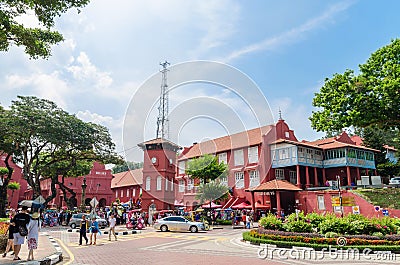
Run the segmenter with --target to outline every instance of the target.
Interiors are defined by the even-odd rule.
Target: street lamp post
[[[338,185],[339,202],[340,205],[341,217],[343,217],[343,204],[342,200],[341,187],[340,177],[338,174],[336,177]]]
[[[86,183],[86,176],[84,176],[82,186],[81,184],[82,189],[81,204],[81,208],[82,212],[85,212],[86,209],[85,204],[85,191],[87,186]]]

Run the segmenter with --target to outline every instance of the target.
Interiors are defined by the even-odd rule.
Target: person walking
[[[8,233],[8,237],[7,244],[5,251],[2,256],[2,257],[6,257],[7,253],[11,250],[14,250],[13,235],[13,226],[11,225],[9,225],[7,231],[6,229],[6,233]],[[10,223],[11,221],[15,215],[16,214],[15,210],[11,210],[10,215]]]
[[[111,213],[111,214],[108,221],[109,221],[109,241],[111,241],[111,234],[112,232],[114,236],[116,241],[117,241],[117,237],[115,231],[116,219],[113,213]]]
[[[30,217],[27,213],[28,207],[26,206],[22,206],[21,212],[15,215],[10,224],[13,226],[13,230],[14,252],[14,260],[21,260],[19,256],[18,257],[21,247],[21,245],[24,244],[24,239],[27,234],[23,233],[24,229],[27,233],[27,225],[30,221]]]
[[[38,242],[38,236],[39,232],[40,224],[39,218],[40,216],[39,212],[34,212],[31,217],[31,219],[28,225],[28,234],[27,238],[28,248],[29,251],[27,260],[29,261],[34,260],[34,256],[33,252],[36,248],[37,250]]]
[[[88,227],[88,221],[86,220],[86,216],[84,213],[80,222],[80,234],[79,245],[82,245],[82,239],[83,237],[86,241],[86,246],[88,243],[88,239],[86,235],[86,234]]]
[[[92,222],[90,228],[90,233],[91,231],[90,238],[90,245],[96,245],[97,233],[100,233],[100,230],[98,225],[98,221],[97,221],[95,216],[92,217]],[[91,239],[94,237],[94,240]]]

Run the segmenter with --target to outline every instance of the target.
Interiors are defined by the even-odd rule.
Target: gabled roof
[[[111,189],[122,187],[132,186],[137,185],[141,185],[143,182],[143,177],[142,168],[138,169],[136,169],[118,173],[112,175],[114,176],[114,177],[111,182]]]
[[[214,154],[228,150],[232,150],[244,147],[257,145],[262,143],[262,137],[272,129],[274,125],[268,125],[266,126],[260,127],[230,135],[225,136],[211,140],[199,143],[194,144],[190,149],[179,158],[179,160],[189,159],[190,158],[199,157],[205,154]]]
[[[261,184],[260,185],[254,188],[247,189],[246,191],[253,191],[257,192],[270,191],[301,191],[302,189],[291,183],[285,180],[279,180],[275,179]]]

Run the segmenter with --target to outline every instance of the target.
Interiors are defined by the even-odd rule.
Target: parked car
[[[394,177],[390,179],[389,184],[390,185],[400,186],[400,177]]]
[[[86,215],[86,219],[90,222],[89,223],[91,222],[90,218],[90,214],[80,213],[76,213],[78,214],[73,214],[68,225],[73,229],[74,229],[77,227],[79,227],[80,223],[81,220],[83,215]],[[98,216],[96,216],[96,219],[98,223],[100,228],[104,228],[107,227],[107,221],[104,219]]]
[[[199,222],[192,222],[188,220],[181,216],[171,216],[163,218],[162,218],[155,221],[154,228],[163,232],[170,231],[184,231],[197,232],[200,230],[205,230],[205,227],[203,223]]]

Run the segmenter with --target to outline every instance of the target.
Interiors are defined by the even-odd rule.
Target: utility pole
[[[170,63],[166,61],[162,63],[159,64],[164,68],[160,71],[162,74],[161,90],[160,99],[159,112],[157,120],[157,125],[156,138],[160,138],[167,139],[169,138],[169,119],[168,121],[169,107],[168,89],[167,80],[167,72],[169,71],[167,68]]]
[[[343,211],[343,203],[342,198],[341,189],[340,185],[341,187],[340,177],[338,174],[336,177],[338,184],[338,188],[339,200],[341,215],[342,219],[344,214]]]

